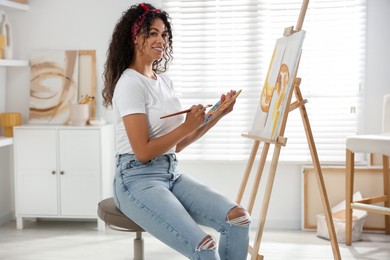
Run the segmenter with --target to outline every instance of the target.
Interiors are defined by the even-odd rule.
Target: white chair
[[[385,215],[385,233],[390,235],[390,172],[389,168],[390,146],[390,93],[384,96],[382,123],[382,135],[361,135],[351,136],[346,139],[346,244],[351,246],[352,240],[352,209],[358,209]],[[364,198],[358,201],[353,201],[354,185],[354,157],[355,153],[370,153],[382,155],[383,169],[383,185],[384,191],[382,195],[372,197]],[[383,202],[383,206],[377,205],[372,205]]]

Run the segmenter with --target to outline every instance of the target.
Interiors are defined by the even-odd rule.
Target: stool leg
[[[144,260],[144,242],[142,237],[142,233],[143,232],[140,231],[136,232],[136,237],[134,240],[134,260]]]
[[[387,201],[385,201],[384,206],[388,208],[390,208],[390,177],[389,160],[389,156],[384,155],[382,156],[383,166],[383,172],[384,190],[384,194],[387,198]],[[390,215],[385,215],[385,230],[386,234],[390,234]]]
[[[352,241],[352,214],[351,203],[353,202],[353,198],[354,168],[354,153],[347,149],[346,152],[346,206],[346,245],[351,245]]]

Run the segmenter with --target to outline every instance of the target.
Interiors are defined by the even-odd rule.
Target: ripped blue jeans
[[[117,155],[117,165],[114,183],[114,197],[118,208],[126,215],[152,235],[161,241],[192,260],[214,260],[218,259],[229,260],[247,260],[250,220],[249,214],[244,224],[238,224],[227,220],[227,215],[237,204],[197,181],[189,176],[180,174],[177,170],[177,161],[174,154],[162,155],[144,164],[138,161],[134,155],[130,154]],[[207,248],[199,246],[201,242],[207,235],[199,225],[210,227],[218,231],[220,235],[218,246]]]

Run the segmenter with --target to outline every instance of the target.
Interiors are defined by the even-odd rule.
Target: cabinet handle
[[[53,174],[51,175],[55,175],[56,173],[57,172],[53,170],[51,173]]]
[[[64,171],[60,171],[60,174],[63,175],[64,175]]]

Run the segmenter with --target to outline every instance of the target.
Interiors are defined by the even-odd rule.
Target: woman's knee
[[[232,208],[229,212],[226,219],[228,223],[238,225],[247,225],[251,223],[251,218],[249,214],[245,209],[240,206],[235,206],[237,207]]]
[[[209,235],[207,235],[199,244],[197,249],[201,251],[202,250],[215,250],[216,248],[216,243],[213,237]]]

